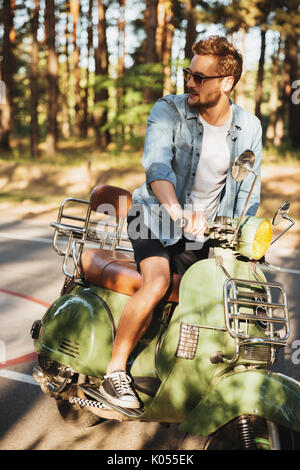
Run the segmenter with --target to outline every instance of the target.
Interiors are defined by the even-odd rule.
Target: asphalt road
[[[0,228],[0,414],[0,450],[9,449],[36,449],[41,450],[86,449],[101,450],[124,449],[165,449],[194,449],[198,439],[191,437],[183,442],[184,435],[178,431],[176,426],[163,427],[156,423],[145,423],[108,421],[88,429],[80,429],[62,421],[57,411],[55,402],[43,394],[30,377],[34,363],[32,355],[33,347],[29,332],[34,320],[41,318],[46,309],[46,305],[58,297],[64,278],[61,266],[62,260],[52,249],[52,229],[45,223],[9,219],[1,221]],[[300,252],[293,251],[279,243],[270,250],[268,257],[269,262],[284,267],[289,272],[269,272],[268,278],[282,283],[287,290],[291,323],[291,335],[286,350],[282,351],[276,364],[273,368],[300,381],[300,325],[298,308],[300,297],[299,283],[300,271]]]

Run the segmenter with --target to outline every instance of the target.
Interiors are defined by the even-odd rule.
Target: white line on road
[[[32,385],[38,385],[40,384],[36,383],[30,375],[12,371],[5,369],[0,369],[0,377],[6,378],[12,380],[28,383]]]

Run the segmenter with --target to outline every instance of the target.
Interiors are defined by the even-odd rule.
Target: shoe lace
[[[119,373],[114,373],[110,375],[109,378],[111,379],[116,390],[120,395],[133,395],[134,397],[134,393],[130,385],[132,381],[130,377],[124,372],[117,372]],[[106,379],[108,376],[105,376]]]

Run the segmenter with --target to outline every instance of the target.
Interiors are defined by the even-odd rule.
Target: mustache
[[[197,93],[195,89],[191,88],[188,87],[187,89],[188,93],[193,93],[198,95],[200,93]]]

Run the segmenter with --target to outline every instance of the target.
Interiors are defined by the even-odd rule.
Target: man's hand
[[[203,235],[207,226],[207,221],[203,211],[197,210],[184,210],[183,213],[183,217],[185,221],[184,230],[187,233],[197,237]]]
[[[197,237],[203,235],[207,225],[207,221],[205,217],[204,212],[199,209],[198,210],[182,209],[178,202],[173,184],[168,181],[162,180],[158,180],[151,183],[151,187],[156,197],[169,214],[172,220],[183,227],[184,232]],[[184,224],[180,224],[183,220]]]

